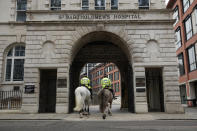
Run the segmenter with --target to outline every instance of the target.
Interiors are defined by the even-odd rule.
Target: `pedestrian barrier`
[[[20,109],[22,104],[22,92],[24,91],[20,90],[13,91],[15,90],[11,91],[0,91],[0,110],[8,110],[6,109],[11,110],[16,109]]]

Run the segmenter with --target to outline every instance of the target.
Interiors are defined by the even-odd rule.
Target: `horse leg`
[[[79,111],[79,117],[82,118],[83,118],[83,109]]]
[[[104,111],[102,118],[103,116],[103,119],[106,119],[106,115]]]
[[[107,105],[104,110],[103,113],[103,119],[107,119],[106,118],[107,114],[106,116],[108,109],[108,105]]]
[[[108,109],[108,112],[109,116],[112,116],[111,107],[112,102],[111,104],[110,102],[110,105]]]

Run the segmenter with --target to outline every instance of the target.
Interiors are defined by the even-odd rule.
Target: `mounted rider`
[[[108,75],[104,74],[104,79],[103,77],[101,81],[102,89],[108,89],[112,92],[113,98],[113,99],[117,99],[115,97],[115,95],[114,91],[112,87],[111,80],[106,76]]]
[[[91,95],[91,100],[92,98],[92,87],[90,85],[90,79],[88,77],[84,76],[85,77],[81,78],[80,82],[81,86],[84,86],[90,91]]]

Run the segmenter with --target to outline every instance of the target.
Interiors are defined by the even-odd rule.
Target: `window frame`
[[[193,33],[193,28],[192,23],[192,19],[191,15],[188,15],[184,21],[185,34],[186,40],[187,42],[191,37],[192,39]],[[189,24],[190,23],[189,27],[190,26],[192,28],[190,30],[187,30],[186,22],[188,21],[188,20],[190,20]],[[191,36],[190,37],[190,35],[191,35]],[[188,38],[188,36],[189,36],[189,37]]]
[[[179,63],[178,67],[179,66],[179,72],[180,76],[186,75],[185,74],[185,67],[183,66],[185,66],[184,62],[184,58],[183,53],[181,53],[177,56],[178,60],[178,65]],[[181,55],[182,65],[183,68],[180,68],[181,67],[180,64],[181,66],[179,59],[179,58]],[[181,71],[181,69],[182,69],[182,70]]]
[[[186,0],[188,1],[184,4],[184,0],[182,2],[183,9],[183,13],[185,13],[188,9],[190,5],[190,0]],[[187,3],[188,4],[189,4],[187,8],[186,10],[185,8]]]
[[[116,81],[120,80],[119,74],[120,76],[119,71],[117,71],[115,72],[114,73],[114,81]],[[116,79],[116,73],[119,75],[117,75],[118,79]]]
[[[81,9],[84,10],[89,10],[89,0],[85,0],[88,1],[88,3],[87,1],[88,5],[84,6],[83,5],[84,0],[81,0]]]
[[[16,0],[16,15],[15,20],[21,22],[27,21],[26,20],[27,15],[26,17],[27,4],[27,0],[24,1],[26,1],[26,5],[24,10],[20,9],[19,11],[18,8],[18,0]],[[24,17],[21,21],[21,17],[20,20],[18,16],[20,14],[18,13],[24,13]]]
[[[118,10],[119,6],[119,2],[120,1],[116,0],[117,2],[117,6],[112,6],[112,1],[116,1],[115,0],[111,0],[110,6],[111,10]]]
[[[191,72],[197,70],[197,64],[196,53],[195,44],[190,46],[187,48],[187,55],[188,59],[189,71]],[[190,56],[189,53],[190,55],[189,50],[193,48],[193,50],[194,56]],[[191,61],[190,62],[191,59],[189,58],[193,57],[194,58],[194,62],[192,64]],[[195,66],[195,67],[196,68],[191,70],[191,67],[192,65]]]
[[[50,10],[55,11],[61,10],[62,8],[62,0],[60,0],[60,7],[52,7],[52,2],[51,1],[53,0],[50,0],[49,6],[50,4]]]
[[[197,5],[194,7],[194,11],[195,15],[194,13],[195,17],[195,21],[196,23],[195,23],[197,27]]]
[[[173,19],[177,19],[176,20],[174,24],[174,26],[177,24],[180,18],[179,15],[179,7],[177,6],[175,7],[173,13],[174,11],[173,15]],[[174,18],[174,15],[177,10],[177,14]]]
[[[4,82],[23,82],[24,80],[24,71],[25,55],[25,45],[21,44],[16,44],[18,45],[15,45],[10,48],[9,49],[6,53],[5,57],[4,60],[5,58],[4,69],[5,69],[4,72]],[[22,80],[19,80],[15,79],[14,81],[14,72],[15,64],[15,60],[23,60],[23,73]],[[16,47],[17,47],[20,46],[24,47],[24,56],[15,56]],[[11,60],[11,67],[10,78],[11,79],[7,80],[7,60]],[[8,56],[8,54],[12,49],[12,56]]]
[[[106,0],[102,0],[100,1],[104,1],[104,6],[96,6],[96,4],[98,0],[94,0],[94,9],[96,10],[106,10]],[[97,8],[98,8],[99,9],[97,9]],[[103,8],[105,9],[102,9]]]
[[[138,9],[150,9],[150,0],[148,0],[148,6],[140,6],[140,4],[139,6],[140,0],[138,0]]]
[[[177,34],[179,30],[179,36],[180,40],[178,41],[176,41],[175,46],[176,44],[176,49],[177,51],[180,47],[181,49],[182,43],[181,30],[181,28],[179,27],[175,30],[176,40],[179,40],[177,38]],[[179,45],[179,43],[180,43],[180,44]]]

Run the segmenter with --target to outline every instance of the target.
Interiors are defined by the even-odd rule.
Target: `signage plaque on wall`
[[[33,84],[26,84],[25,87],[25,92],[26,94],[30,94],[35,92],[35,85]]]

